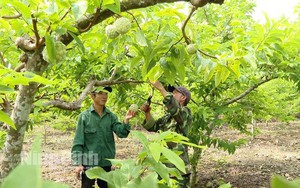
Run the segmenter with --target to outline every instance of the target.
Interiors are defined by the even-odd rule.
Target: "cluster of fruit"
[[[131,24],[130,20],[124,17],[120,17],[122,18],[119,18],[111,25],[106,26],[105,31],[105,32],[108,37],[109,38],[113,39],[119,36],[120,35],[127,33],[130,29],[131,28]]]

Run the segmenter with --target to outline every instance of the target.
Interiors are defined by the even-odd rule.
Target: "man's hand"
[[[151,117],[151,113],[150,112],[151,108],[147,102],[145,103],[140,107],[141,111],[144,111],[145,113],[145,120],[148,121],[149,121],[150,117]]]
[[[144,103],[140,108],[142,112],[143,111],[146,113],[150,112],[151,108],[148,103]]]
[[[165,89],[163,85],[158,81],[158,80],[154,82],[150,82],[155,88],[159,90],[163,97],[165,97],[168,93]]]
[[[125,116],[125,118],[124,123],[128,124],[130,119],[131,119],[137,115],[137,112],[133,112],[135,111],[128,110]]]
[[[77,166],[75,169],[76,178],[78,178],[81,171],[82,173],[84,171],[84,167],[82,166]]]

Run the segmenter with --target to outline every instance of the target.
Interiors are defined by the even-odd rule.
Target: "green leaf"
[[[207,148],[207,146],[196,145],[196,144],[189,142],[182,141],[178,142],[180,143],[190,146],[198,148],[203,149]]]
[[[185,165],[183,160],[174,152],[171,150],[167,148],[163,147],[162,152],[165,157],[173,164],[181,171],[184,173],[186,173]]]
[[[41,167],[40,168],[41,161],[40,157],[39,157],[41,153],[41,141],[40,137],[36,137],[31,150],[28,156],[23,162],[23,163],[19,165],[4,179],[2,185],[1,183],[1,188],[25,187],[43,188],[47,187],[58,188],[64,188],[69,186],[55,183],[51,183],[47,181],[43,182],[42,178]]]
[[[234,72],[237,77],[240,77],[241,76],[240,63],[240,62],[236,60],[234,61],[229,65],[230,69]]]
[[[69,31],[67,32],[73,37],[77,44],[79,48],[84,55],[85,51],[85,48],[82,42],[78,37],[76,37],[78,36],[73,33]]]
[[[181,179],[182,177],[181,173],[179,172],[177,168],[168,168],[168,171],[170,174],[178,179]]]
[[[35,74],[31,72],[25,72],[23,73],[24,77],[28,78],[31,82],[35,82],[40,83],[47,85],[53,84],[56,82],[47,79],[38,75]]]
[[[122,172],[118,170],[113,171],[111,172],[113,175],[113,181],[112,185],[117,188],[123,188],[125,184],[126,186],[127,182],[127,178],[125,174],[125,173]]]
[[[148,185],[151,185],[151,188],[158,188],[158,186],[157,181],[158,177],[156,173],[152,173],[148,175],[144,178],[143,179],[140,185],[140,188],[145,187],[145,188],[150,186]]]
[[[131,131],[131,133],[135,138],[140,139],[138,140],[142,142],[140,143],[142,143],[144,147],[148,148],[149,143],[147,139],[143,133],[139,131]]]
[[[103,3],[103,7],[104,9],[108,9],[117,14],[120,14],[121,13],[120,0],[112,0],[114,1],[109,0],[105,0]]]
[[[21,13],[24,18],[28,20],[31,19],[31,11],[29,7],[29,6],[26,5],[19,1],[13,1],[9,2],[13,4],[12,5],[16,8],[17,11]]]
[[[87,6],[87,1],[81,1],[74,3],[71,5],[71,9],[76,20],[77,20],[81,17],[83,16],[87,9],[88,5]]]
[[[50,15],[54,13],[57,13],[58,11],[58,7],[56,2],[54,1],[50,2],[47,3],[49,3],[46,10],[45,9],[45,14],[46,12],[49,16]]]
[[[133,70],[133,69],[138,67],[138,66],[141,61],[142,57],[140,56],[136,56],[138,57],[134,57],[131,61],[130,65],[130,69]]]
[[[215,85],[216,87],[220,84],[222,79],[221,80],[222,67],[219,65],[217,65],[215,72]]]
[[[5,85],[1,85],[0,83],[0,93],[10,93],[14,92],[14,89]]]
[[[149,149],[151,153],[151,154],[156,162],[157,162],[159,161],[162,150],[162,146],[158,143],[150,143],[149,148]]]
[[[231,188],[231,184],[229,183],[225,184],[223,184],[218,187],[219,188]]]
[[[300,186],[300,179],[297,179],[293,181],[289,181],[278,175],[276,175],[272,177],[271,182],[271,188],[299,188]]]
[[[210,68],[208,65],[205,69],[204,76],[204,82],[207,83],[211,80],[214,74],[215,70],[215,68]]]
[[[140,30],[139,29],[136,33],[136,39],[137,43],[141,46],[148,46],[148,44],[145,37],[143,32]]]
[[[70,188],[68,187],[70,186],[66,185],[60,183],[47,181],[43,181],[42,184],[41,188]]]
[[[229,67],[224,66],[226,67],[222,66],[222,71],[220,76],[223,83],[224,82],[225,82],[228,77],[229,77],[230,73],[230,69],[227,68]]]
[[[56,63],[56,55],[55,42],[53,38],[47,33],[46,33],[45,37],[46,49],[49,59],[51,63]]]
[[[38,165],[23,164],[18,166],[5,178],[3,183],[2,184],[1,188],[24,187],[32,187],[41,188],[42,182],[40,175],[40,170]]]
[[[156,162],[153,158],[148,158],[144,161],[147,162],[153,167],[153,168],[160,176],[161,177],[167,182],[171,181],[170,180],[169,174],[168,173],[168,169],[165,165],[160,162]]]
[[[152,68],[148,73],[146,76],[147,77],[148,77],[150,81],[155,81],[159,79],[163,73],[163,71],[158,63],[157,65]]]
[[[107,178],[106,172],[107,173],[103,168],[99,167],[95,167],[90,169],[89,169],[85,172],[87,176],[91,179],[95,179],[101,177],[105,179]]]
[[[14,129],[16,130],[16,128],[13,121],[12,120],[7,114],[0,110],[0,121],[1,121],[9,125]]]

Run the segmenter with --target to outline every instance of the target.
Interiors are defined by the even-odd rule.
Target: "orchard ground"
[[[266,188],[270,187],[270,179],[272,175],[277,174],[282,176],[289,180],[292,180],[300,176],[300,121],[295,123],[285,124],[281,123],[259,124],[258,126],[260,133],[253,139],[249,136],[227,128],[226,127],[215,131],[215,136],[225,139],[234,140],[241,138],[245,138],[249,141],[237,149],[235,154],[231,155],[226,152],[210,148],[206,149],[198,166],[198,180],[197,187],[217,187],[221,184],[230,182],[232,187],[241,188]],[[35,135],[42,134],[43,138],[42,152],[41,156],[42,160],[42,173],[43,179],[63,183],[68,185],[72,188],[76,188],[80,187],[79,181],[75,177],[74,168],[71,164],[70,151],[74,134],[74,130],[66,131],[57,130],[46,124],[38,127],[33,131],[28,133],[25,140],[24,151],[25,153],[30,150]],[[128,138],[122,139],[116,138],[117,155],[116,159],[134,158],[141,149],[141,144],[130,136]],[[148,133],[142,129],[143,132]]]

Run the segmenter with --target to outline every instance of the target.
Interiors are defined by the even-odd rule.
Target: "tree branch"
[[[26,63],[25,65],[25,63],[21,63],[19,66],[14,69],[14,71],[19,72],[24,68],[25,68]]]
[[[266,80],[264,80],[253,86],[249,88],[244,92],[238,96],[228,101],[224,104],[222,105],[225,106],[226,106],[233,103],[238,101],[239,100],[243,98],[247,95],[252,91],[259,87],[261,85],[274,79],[276,78],[266,78]]]
[[[60,99],[53,100],[45,103],[44,105],[45,107],[50,106],[59,108],[65,110],[76,110],[81,108],[81,105],[84,100],[90,93],[93,89],[94,86],[98,87],[101,86],[106,86],[119,84],[124,83],[144,83],[144,81],[130,80],[114,81],[116,80],[108,80],[98,81],[93,79],[89,81],[85,88],[82,92],[77,100],[72,102],[67,102]]]
[[[0,18],[7,19],[16,19],[21,17],[23,15],[21,14],[15,14],[17,15],[9,16],[3,16]]]
[[[2,52],[0,52],[0,58],[2,62],[2,63],[6,68],[7,66],[7,62],[5,60]]]
[[[89,15],[82,19],[78,20],[78,21],[75,25],[75,26],[78,30],[79,31],[89,27],[89,29],[101,22],[114,15],[115,13],[107,9],[96,14],[96,13]],[[124,12],[135,9],[144,8],[152,6],[163,3],[171,3],[183,1],[186,2],[190,2],[190,0],[154,0],[156,1],[150,0],[142,0],[144,1],[136,0],[132,0],[128,1],[122,1],[121,4],[121,12]],[[61,42],[62,42],[66,45],[73,41],[72,35],[66,34],[61,37]],[[209,3],[222,4],[224,0],[213,0],[215,1]],[[94,21],[90,27],[89,26],[91,21],[89,20],[94,20],[95,17],[95,23]],[[83,31],[87,33],[88,30]]]
[[[38,42],[40,42],[40,38],[37,27],[37,19],[33,17],[35,16],[31,15],[33,27],[33,31],[35,35],[35,39],[36,37],[35,42],[35,46],[37,50],[38,48],[40,43]]]
[[[181,29],[183,34],[183,38],[184,38],[186,43],[189,44],[191,43],[191,41],[187,36],[185,32],[185,30],[186,26],[192,15],[197,9],[197,7],[193,6],[188,16],[185,20]]]

